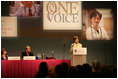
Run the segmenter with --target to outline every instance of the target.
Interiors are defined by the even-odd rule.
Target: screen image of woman
[[[97,11],[93,11],[92,13],[91,11],[90,18],[91,26],[87,28],[86,33],[86,39],[89,40],[109,40],[109,37],[106,30],[101,26],[99,26],[99,24],[102,18],[102,14],[101,13]]]

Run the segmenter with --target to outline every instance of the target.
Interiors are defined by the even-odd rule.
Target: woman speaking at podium
[[[78,36],[74,36],[73,41],[74,39],[74,43],[70,45],[72,46],[71,47],[70,52],[72,53],[73,52],[73,48],[82,48],[82,44],[79,43],[79,37]]]
[[[82,48],[82,44],[79,43],[79,37],[78,36],[74,36],[73,41],[74,39],[74,43],[72,44],[71,45],[70,51],[71,53],[71,60],[72,66],[75,66],[79,64],[77,63],[76,62],[81,61],[80,59],[82,58],[82,56],[74,55],[73,54],[73,48]],[[76,60],[77,61],[75,61],[75,60]]]

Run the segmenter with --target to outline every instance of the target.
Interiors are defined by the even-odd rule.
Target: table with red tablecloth
[[[68,59],[63,60],[59,59],[52,59],[48,60],[1,60],[1,77],[4,78],[32,78],[36,76],[34,75],[38,72],[40,63],[42,62],[46,62],[48,66],[54,66],[55,68],[55,66],[64,62],[66,62],[69,66],[70,68],[71,64],[71,61]]]

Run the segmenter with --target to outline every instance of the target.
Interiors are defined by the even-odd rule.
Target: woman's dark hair
[[[101,19],[102,18],[102,14],[97,11],[94,11],[90,13],[90,19],[92,19],[92,18],[97,16],[97,14],[100,18]]]
[[[78,36],[74,36],[73,38],[74,42],[77,38],[79,41],[79,37]]]
[[[1,54],[4,54],[4,50],[5,51],[7,50],[4,48],[1,49]]]

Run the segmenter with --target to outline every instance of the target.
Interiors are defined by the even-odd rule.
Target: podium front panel
[[[80,65],[84,65],[82,64],[86,63],[86,58],[87,52],[87,48],[73,48],[72,59],[72,64],[73,66]]]
[[[82,64],[86,63],[86,55],[73,55],[72,58],[72,64],[73,66],[80,65],[84,65]]]

